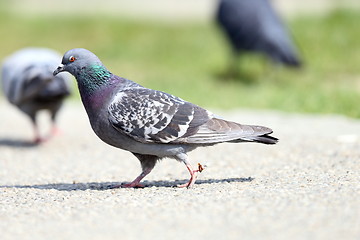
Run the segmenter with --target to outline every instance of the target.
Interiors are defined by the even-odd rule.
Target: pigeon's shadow
[[[98,190],[100,191],[113,189],[118,186],[124,183],[118,182],[106,182],[100,183],[92,182],[90,183],[59,183],[51,184],[29,185],[6,185],[0,186],[0,188],[22,188],[47,189],[54,189],[60,191],[73,191]],[[255,179],[251,177],[246,178],[236,178],[218,179],[214,179],[200,180],[196,181],[195,185],[206,184],[226,183],[239,182],[250,182]],[[143,184],[145,188],[152,187],[167,187],[172,188],[187,182],[189,180],[185,180],[167,181],[144,181]]]
[[[25,140],[19,139],[1,138],[0,141],[0,146],[4,146],[16,148],[30,148],[34,147],[39,146],[39,144],[32,141]]]

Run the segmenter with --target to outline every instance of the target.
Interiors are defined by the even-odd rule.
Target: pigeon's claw
[[[134,181],[133,182],[125,184],[120,185],[121,188],[142,188],[146,187],[138,182]]]
[[[136,182],[134,181],[129,183],[123,184],[114,185],[110,187],[111,189],[122,188],[144,188],[144,185],[143,185],[138,182]]]
[[[33,140],[33,144],[37,144],[35,145],[40,144],[44,142],[46,140],[40,137],[41,136],[36,136]]]

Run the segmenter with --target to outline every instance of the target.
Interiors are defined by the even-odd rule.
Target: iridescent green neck
[[[91,93],[101,88],[101,86],[105,84],[109,81],[111,74],[106,68],[105,66],[97,64],[94,64],[80,70],[80,72],[76,75],[79,75],[75,78],[77,78],[80,90],[86,90],[85,92]]]

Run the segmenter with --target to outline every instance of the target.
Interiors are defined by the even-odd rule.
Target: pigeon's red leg
[[[177,158],[183,162],[186,166],[189,172],[191,177],[190,177],[189,181],[185,184],[179,185],[178,187],[182,188],[184,187],[191,188],[194,184],[197,178],[197,174],[203,170],[203,167],[200,163],[198,169],[194,170],[190,163],[186,154],[184,153],[182,154],[177,155]]]
[[[34,122],[33,124],[34,136],[35,136],[33,142],[33,143],[38,144],[42,143],[42,142],[45,140],[41,138],[38,127],[37,126]]]
[[[127,188],[142,188],[145,186],[141,184],[140,185],[140,181],[152,171],[152,168],[148,168],[144,170],[136,179],[131,182],[126,184],[118,185],[118,187]]]
[[[177,186],[181,188],[185,187],[190,188],[191,188],[194,184],[197,178],[197,174],[199,171],[199,169],[193,170],[192,166],[187,161],[185,162],[184,162],[191,176],[189,181],[187,183]]]
[[[118,185],[111,187],[114,188],[142,188],[144,187],[141,183],[140,185],[140,181],[150,173],[154,167],[159,157],[152,155],[147,155],[135,153],[133,153],[139,160],[141,164],[142,170],[142,172],[136,179],[129,183],[125,184]]]

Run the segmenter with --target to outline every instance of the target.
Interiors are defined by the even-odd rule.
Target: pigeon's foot
[[[134,182],[129,183],[125,184],[123,184],[122,183],[121,188],[144,188],[144,185],[143,185],[139,183],[134,181]]]
[[[206,166],[204,165],[203,167],[199,162],[198,165],[198,169],[194,170],[190,164],[191,163],[185,163],[187,168],[188,169],[191,176],[189,181],[187,183],[180,185],[178,185],[179,188],[183,188],[185,187],[189,188],[193,187],[194,184],[197,178],[198,172],[202,172]]]
[[[196,171],[190,172],[191,176],[190,180],[186,183],[181,185],[178,185],[179,188],[184,188],[184,187],[188,188],[192,188],[197,178],[197,176],[198,170],[194,170]]]
[[[59,134],[60,132],[60,131],[54,124],[52,127],[49,135],[47,136],[41,136],[41,135],[38,128],[36,124],[35,123],[33,124],[34,134],[35,136],[33,142],[35,144],[41,144],[46,142],[52,137]]]
[[[36,135],[32,141],[34,145],[35,143],[36,145],[45,143],[49,140],[48,139],[47,137],[43,137],[39,135],[37,135],[37,137]]]
[[[36,144],[40,144],[45,141],[44,139],[38,136],[34,138],[33,143]]]
[[[44,142],[46,140],[42,138],[40,134],[37,126],[35,122],[35,120],[33,120],[33,125],[34,135],[33,144],[40,144]]]
[[[50,137],[51,136],[46,136],[40,137],[42,136],[39,136],[35,137],[33,141],[35,145],[36,144],[43,144],[49,141]]]
[[[142,173],[133,181],[129,183],[126,184],[116,185],[111,188],[144,188],[144,185],[140,184],[140,182],[144,177],[150,173],[153,168],[154,167],[152,167],[144,169]]]
[[[50,133],[50,137],[57,136],[57,135],[61,135],[62,133],[62,132],[58,127],[54,125],[51,129]]]
[[[122,188],[144,188],[144,185],[141,184],[137,182],[132,181],[134,182],[123,184],[115,185],[110,187],[111,189]]]
[[[62,131],[58,128],[55,126],[54,125],[51,129],[49,134],[45,136],[41,137],[39,133],[37,131],[36,136],[34,140],[34,143],[39,144],[44,143],[48,141],[55,136],[58,136],[62,134]]]

